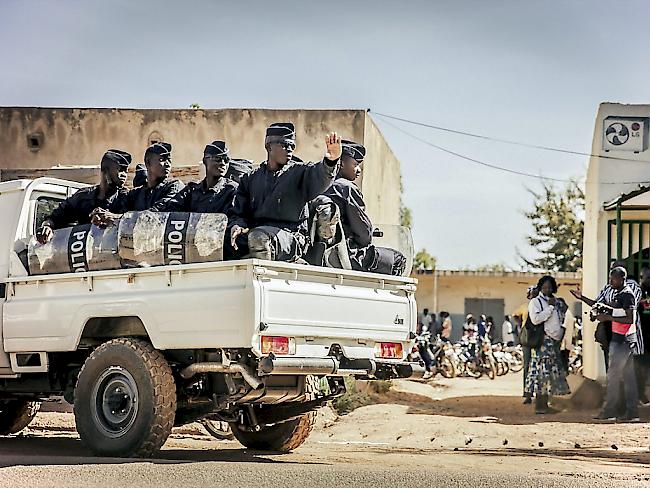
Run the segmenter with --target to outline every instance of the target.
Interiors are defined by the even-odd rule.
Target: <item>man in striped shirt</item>
[[[591,307],[598,303],[602,303],[611,307],[618,291],[613,288],[609,282],[599,293],[595,300],[584,296],[579,290],[571,290],[572,295],[579,300]],[[640,286],[634,279],[626,278],[625,283],[625,287],[631,292],[634,297],[634,307],[637,308],[643,294]],[[601,344],[604,355],[606,370],[609,368],[609,344]],[[610,267],[610,271],[616,268],[621,268],[625,269],[626,261],[614,261]],[[607,328],[607,340],[611,342],[611,323]],[[643,347],[641,343],[636,346],[642,351]],[[636,338],[641,341],[639,333]]]

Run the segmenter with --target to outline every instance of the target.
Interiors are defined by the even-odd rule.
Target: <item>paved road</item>
[[[326,487],[401,487],[444,486],[448,488],[465,487],[473,488],[503,486],[590,488],[604,488],[648,486],[646,482],[595,474],[584,476],[576,474],[552,475],[494,473],[484,474],[473,468],[447,468],[433,457],[411,456],[399,453],[356,451],[328,455],[329,446],[306,448],[288,456],[264,455],[236,447],[236,443],[223,443],[224,449],[215,448],[215,442],[207,443],[199,439],[176,439],[155,458],[150,460],[104,459],[89,457],[77,438],[67,433],[49,432],[47,437],[31,436],[0,439],[0,487],[41,487],[45,488],[82,487],[127,487],[186,488],[215,486],[268,488],[287,487],[313,488]]]

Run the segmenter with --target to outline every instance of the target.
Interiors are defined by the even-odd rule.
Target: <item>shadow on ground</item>
[[[272,463],[289,464],[295,464],[283,455],[265,452],[258,452],[242,448],[237,449],[225,448],[218,442],[214,442],[214,449],[164,449],[151,458],[121,458],[95,457],[76,437],[40,437],[25,435],[27,436],[16,436],[0,437],[0,468],[22,465],[44,466],[51,465],[104,464],[122,464],[143,462],[158,464],[170,464],[210,462]],[[303,460],[296,464],[327,464],[325,463],[310,463]]]
[[[431,415],[439,415],[455,417],[479,418],[477,422],[499,423],[509,425],[524,425],[553,422],[595,424],[594,416],[598,413],[598,409],[588,409],[577,407],[569,400],[560,398],[552,399],[552,406],[560,412],[555,414],[535,415],[533,405],[523,405],[521,396],[492,396],[488,395],[456,397],[436,400],[413,394],[390,391],[375,398],[376,403],[383,404],[395,404],[409,407],[408,414]],[[650,422],[650,408],[640,408],[642,422]]]

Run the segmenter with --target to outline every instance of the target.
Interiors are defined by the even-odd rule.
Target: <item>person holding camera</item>
[[[596,419],[610,421],[616,421],[639,422],[638,409],[638,393],[633,358],[633,348],[636,343],[636,300],[633,292],[626,283],[627,275],[625,268],[617,267],[610,271],[609,282],[611,287],[614,291],[610,306],[597,303],[594,308],[595,312],[595,319],[601,322],[612,322],[612,336],[609,346],[609,367],[607,373],[607,384],[605,404],[601,413]],[[621,390],[625,399],[625,415],[617,419],[617,413],[621,400]]]

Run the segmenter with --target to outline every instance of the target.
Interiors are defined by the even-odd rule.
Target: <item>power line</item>
[[[583,156],[596,157],[606,159],[625,161],[640,162],[650,163],[650,161],[612,156],[602,155],[560,148],[548,146],[532,144],[506,139],[498,138],[449,128],[411,120],[378,112],[372,112],[368,108],[368,112],[378,116],[432,129],[479,139],[519,146],[554,152]]]
[[[454,156],[479,165],[504,172],[521,176],[534,178],[542,180],[566,183],[573,183],[575,180],[550,177],[546,177],[541,175],[512,169],[501,166],[474,158],[443,147],[421,138],[420,137],[405,130],[395,124],[394,124],[386,120],[384,122],[404,134],[420,142],[436,149]],[[604,184],[635,184],[650,183],[650,182],[636,182],[601,182]]]

